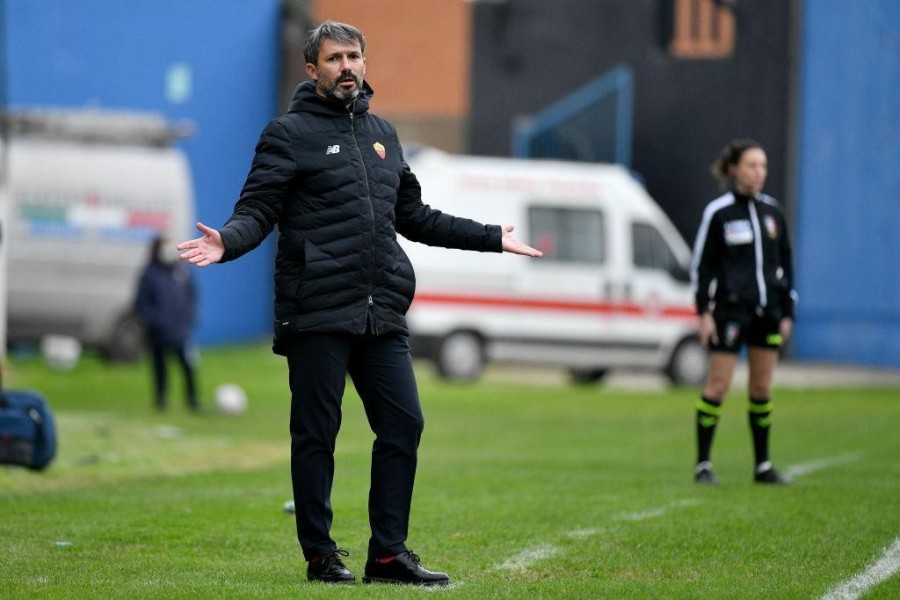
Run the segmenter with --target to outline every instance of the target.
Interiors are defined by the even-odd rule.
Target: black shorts
[[[738,353],[744,344],[748,346],[776,349],[782,348],[783,340],[780,330],[780,320],[766,315],[761,316],[750,310],[717,310],[713,312],[718,338],[718,343],[710,342],[710,349],[714,351],[734,353]]]

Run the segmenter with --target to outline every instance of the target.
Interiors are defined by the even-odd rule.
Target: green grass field
[[[0,468],[0,598],[397,598],[431,593],[462,598],[822,598],[831,588],[869,569],[900,536],[900,388],[776,390],[773,454],[777,466],[795,474],[794,484],[784,489],[751,484],[751,448],[743,394],[735,391],[726,404],[713,455],[722,486],[704,489],[692,483],[694,390],[642,391],[527,383],[491,377],[479,385],[451,385],[435,379],[427,365],[419,365],[420,390],[426,418],[409,543],[427,567],[448,572],[455,583],[445,590],[356,585],[347,589],[307,583],[291,517],[281,511],[290,496],[287,382],[284,362],[264,345],[203,351],[200,374],[208,405],[216,384],[236,381],[249,393],[250,409],[243,417],[188,414],[178,396],[164,415],[151,410],[148,364],[113,367],[88,356],[71,372],[50,371],[38,357],[12,357],[7,369],[7,387],[40,389],[55,408],[60,439],[57,460],[43,474],[15,468]],[[353,388],[349,385],[337,455],[334,537],[351,555],[346,564],[360,577],[368,538],[366,506],[371,435]],[[869,588],[865,598],[900,598],[900,574]]]

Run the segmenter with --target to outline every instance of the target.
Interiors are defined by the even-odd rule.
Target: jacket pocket
[[[293,299],[299,295],[306,263],[305,241],[302,233],[292,230],[288,230],[281,233],[278,243],[278,250],[275,273],[275,285],[277,297]]]
[[[390,269],[390,273],[394,279],[394,285],[404,300],[401,313],[404,313],[409,309],[415,293],[416,287],[416,279],[414,270],[410,260],[402,248],[398,244],[396,257]]]

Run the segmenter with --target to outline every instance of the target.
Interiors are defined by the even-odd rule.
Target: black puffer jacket
[[[288,112],[267,125],[260,137],[251,169],[231,217],[220,230],[226,250],[222,262],[235,259],[259,245],[277,224],[280,231],[275,269],[275,352],[283,354],[283,339],[294,332],[365,333],[369,317],[375,333],[407,333],[405,314],[413,298],[416,281],[411,263],[396,240],[397,232],[411,240],[437,246],[480,251],[501,251],[501,228],[447,215],[422,203],[420,185],[406,163],[395,130],[387,121],[367,112],[372,91],[367,83],[351,109],[317,95],[312,81],[297,87]]]

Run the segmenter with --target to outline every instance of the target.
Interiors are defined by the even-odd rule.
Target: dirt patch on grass
[[[0,492],[21,493],[35,491],[69,489],[102,483],[119,482],[155,476],[175,476],[219,470],[254,470],[290,460],[288,440],[263,441],[196,434],[174,425],[143,423],[108,414],[65,414],[57,417],[57,430],[60,441],[57,457],[46,471],[36,472],[17,467],[0,468]]]

